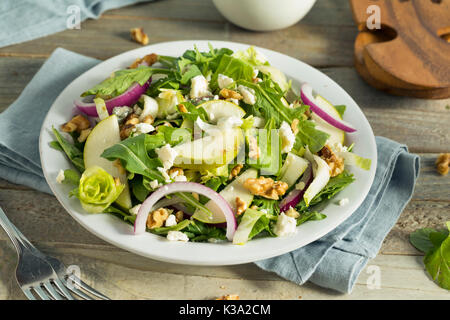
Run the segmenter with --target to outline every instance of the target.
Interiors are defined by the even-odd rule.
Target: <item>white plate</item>
[[[280,255],[301,247],[323,236],[335,228],[353,213],[365,198],[372,184],[377,163],[377,153],[375,139],[369,123],[355,101],[336,83],[320,71],[296,59],[267,49],[256,48],[266,56],[272,65],[281,69],[298,87],[301,82],[309,82],[315,91],[336,105],[345,104],[347,108],[344,118],[356,128],[357,132],[347,136],[347,144],[357,142],[354,151],[361,156],[372,159],[371,171],[366,171],[355,168],[349,169],[355,175],[356,181],[340,193],[322,212],[328,216],[325,220],[313,221],[300,225],[296,234],[288,237],[255,239],[242,246],[226,244],[171,242],[162,237],[147,233],[137,236],[133,235],[132,226],[109,214],[89,214],[83,211],[77,199],[67,197],[71,187],[64,184],[57,184],[55,180],[59,170],[70,168],[70,163],[62,153],[51,148],[48,143],[55,139],[51,133],[51,126],[57,127],[70,119],[72,112],[72,102],[84,91],[108,77],[114,70],[127,67],[137,58],[153,52],[162,55],[180,56],[185,50],[190,49],[196,44],[201,51],[208,51],[208,41],[177,41],[156,44],[126,52],[101,63],[81,75],[62,91],[49,110],[42,127],[40,135],[40,151],[42,167],[46,180],[56,197],[73,218],[88,230],[109,243],[142,256],[168,262],[196,265],[227,265],[251,262]],[[226,47],[235,50],[246,50],[249,45],[230,42],[209,41],[216,48]],[[335,203],[343,198],[350,198],[350,203],[342,208]]]

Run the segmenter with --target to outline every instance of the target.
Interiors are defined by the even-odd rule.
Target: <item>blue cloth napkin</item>
[[[345,293],[351,292],[359,275],[370,259],[376,256],[385,237],[395,224],[404,208],[411,198],[413,193],[416,180],[419,174],[420,163],[417,155],[409,153],[407,147],[384,137],[376,137],[378,156],[378,164],[373,184],[368,195],[359,208],[346,220],[331,232],[318,240],[301,248],[280,256],[256,262],[259,267],[265,270],[274,272],[280,276],[295,283],[300,284],[310,281],[320,286],[333,289]]]
[[[408,153],[407,147],[391,140],[381,137],[376,137],[378,152],[378,165],[374,182],[367,197],[361,206],[348,219],[327,235],[306,246],[284,255],[255,263],[264,270],[275,272],[282,277],[301,285],[309,280],[321,286],[344,292],[351,292],[357,278],[369,259],[375,257],[386,235],[396,222],[400,214],[412,195],[419,168],[419,156]],[[0,116],[0,177],[14,183],[22,184],[44,192],[51,193],[41,171],[38,148],[38,139],[41,125],[49,108],[60,92],[75,78],[99,62],[98,60],[79,55],[63,49],[57,49],[45,63],[24,90],[18,99],[4,112]]]
[[[97,19],[104,11],[137,3],[155,0],[0,0],[0,47],[2,47],[27,41],[62,31],[74,25],[75,19],[78,14],[81,22],[89,18]]]

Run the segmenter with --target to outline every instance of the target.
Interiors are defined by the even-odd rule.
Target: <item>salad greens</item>
[[[93,213],[104,212],[115,216],[130,224],[141,224],[142,228],[151,233],[176,239],[173,235],[182,232],[184,241],[207,242],[231,241],[236,244],[242,244],[259,237],[277,237],[295,233],[298,225],[327,218],[320,212],[320,206],[335,196],[355,180],[347,166],[355,166],[369,171],[370,161],[351,152],[354,146],[344,147],[344,132],[325,123],[318,125],[311,115],[310,107],[304,103],[284,74],[270,64],[266,57],[252,47],[246,50],[234,52],[227,48],[210,48],[202,53],[196,46],[177,57],[159,55],[155,65],[142,65],[117,71],[108,78],[80,95],[92,97],[96,105],[80,108],[95,125],[86,132],[75,127],[69,135],[52,128],[55,138],[51,146],[65,154],[76,168],[64,170],[63,182],[77,186],[69,195],[78,197],[85,211]],[[429,232],[416,239],[434,238],[422,246],[431,253],[426,258],[432,273],[442,278],[441,251],[436,250],[438,242],[445,247],[446,241]],[[328,108],[343,117],[346,107],[329,104]],[[139,94],[134,96],[136,84],[141,85]],[[91,116],[93,112],[100,117],[101,121]],[[120,101],[120,105],[111,105],[112,101]],[[141,220],[144,213],[145,228]],[[327,156],[322,153],[325,148]]]

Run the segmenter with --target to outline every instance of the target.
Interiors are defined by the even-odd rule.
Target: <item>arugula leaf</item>
[[[196,65],[201,71],[204,76],[209,72],[214,73],[218,67],[221,60],[224,55],[230,55],[234,52],[227,48],[215,49],[211,46],[209,46],[209,52],[200,52],[196,46],[194,46],[194,50],[188,50],[184,53],[182,57],[191,61],[191,63]]]
[[[173,73],[166,76],[168,77],[161,78],[151,83],[146,93],[149,96],[156,98],[159,94],[161,92],[160,89],[171,89],[178,90],[180,86],[178,80],[177,80],[175,75]]]
[[[240,79],[242,80],[237,80],[237,84],[253,89],[255,93],[256,100],[255,104],[246,108],[246,112],[255,116],[261,117],[265,119],[274,119],[276,127],[279,128],[283,120],[290,124],[296,118],[303,118],[303,114],[308,110],[308,106],[301,104],[297,104],[295,108],[290,108],[283,103],[281,99],[284,99],[284,93],[275,82],[269,79],[256,84],[252,82]]]
[[[340,115],[342,118],[346,109],[346,105],[335,105],[334,107]]]
[[[136,175],[129,183],[133,194],[136,198],[138,201],[142,202],[147,198],[149,194],[151,189],[148,184],[150,183],[150,182],[147,177],[142,176],[140,175]]]
[[[224,54],[222,57],[216,70],[211,79],[210,86],[215,91],[218,87],[217,79],[219,74],[222,74],[232,78],[236,81],[239,80],[246,80],[251,82],[253,77],[253,67],[247,63],[239,59],[233,58],[232,56]]]
[[[115,72],[112,77],[106,79],[92,88],[84,92],[81,96],[95,95],[103,97],[114,97],[119,95],[126,91],[131,85],[137,82],[139,85],[143,85],[149,79],[152,74],[169,74],[171,70],[163,69],[159,69],[153,68],[146,66],[141,66],[134,69],[126,69],[120,70]]]
[[[140,174],[152,180],[164,181],[162,174],[155,168],[162,167],[161,161],[157,158],[152,159],[148,156],[147,149],[150,144],[151,136],[152,135],[142,134],[137,136],[126,139],[115,145],[105,150],[104,151],[101,156],[111,161],[118,159],[120,159],[122,163],[128,172]]]
[[[71,143],[66,139],[53,127],[52,126],[52,131],[56,138],[59,146],[64,152],[74,165],[80,172],[83,172],[85,169],[84,165],[83,154],[81,150]],[[57,146],[54,142],[53,147]]]
[[[109,213],[124,220],[126,222],[131,223],[129,224],[134,224],[136,217],[136,215],[126,213],[121,209],[118,208],[113,204],[103,210],[104,213]]]
[[[68,169],[64,170],[64,178],[63,183],[66,183],[78,186],[80,181],[81,175],[76,171],[71,169]]]
[[[183,102],[178,105],[178,109],[180,112],[184,120],[189,120],[193,122],[195,122],[199,117],[202,121],[207,122],[207,114],[205,110],[201,107],[197,107],[193,104],[190,102]],[[187,112],[181,112],[180,108],[183,106],[187,109]]]
[[[330,135],[326,133],[319,130],[315,129],[315,125],[311,120],[298,119],[300,120],[297,127],[298,131],[294,145],[293,150],[299,150],[303,147],[308,146],[311,152],[315,153],[322,149]]]
[[[327,184],[311,201],[309,205],[310,207],[316,205],[325,200],[333,198],[334,196],[345,188],[354,181],[353,174],[344,171],[344,172],[336,176],[331,178]],[[299,213],[308,212],[308,207],[303,199],[297,204],[296,208]]]
[[[269,215],[262,215],[256,222],[253,227],[248,237],[248,241],[254,237],[264,231],[267,232],[268,235],[273,237],[276,236],[272,231],[272,227],[271,224],[272,220],[267,216]]]
[[[212,226],[206,224],[196,220],[188,220],[192,222],[182,231],[187,234],[191,241],[195,242],[206,241],[211,238],[219,240],[226,240],[226,233],[224,228],[219,228]]]
[[[297,226],[306,222],[307,221],[322,220],[326,218],[327,217],[326,215],[315,211],[310,211],[312,212],[305,212],[301,214],[299,218],[297,218]]]
[[[185,85],[189,83],[190,79],[198,75],[202,75],[202,73],[198,66],[194,64],[193,65],[191,60],[182,57],[178,60],[177,65],[177,69],[180,75],[179,80],[180,83]]]
[[[161,227],[152,229],[148,229],[150,230],[150,232],[160,235],[167,235],[169,231],[180,231],[184,229],[189,226],[192,222],[193,221],[189,220],[186,219],[179,222],[179,223],[173,226],[167,227]]]

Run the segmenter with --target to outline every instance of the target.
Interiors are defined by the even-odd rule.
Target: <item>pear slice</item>
[[[316,125],[316,129],[328,133],[330,136],[328,140],[327,139],[327,144],[333,145],[340,142],[343,146],[345,139],[345,132],[329,124],[321,118],[314,113],[312,113],[311,118],[315,121]],[[315,97],[316,104],[330,115],[338,119],[343,119],[339,113],[331,103],[324,98],[319,95]]]
[[[243,118],[245,115],[245,111],[240,107],[234,103],[224,100],[209,100],[197,106],[198,107],[202,107],[206,112],[208,116],[208,121],[213,124],[217,123],[217,120],[221,118],[227,118],[232,117]]]
[[[177,145],[174,148],[177,153],[177,157],[175,158],[174,165],[182,168],[199,170],[206,169],[213,169],[229,163],[236,157],[244,142],[244,137],[241,129],[224,129],[216,132],[212,135],[192,141]]]
[[[123,191],[116,201],[117,204],[126,209],[131,208],[131,200],[126,173],[124,169],[118,164],[101,157],[104,150],[120,142],[121,141],[118,120],[116,115],[111,115],[97,124],[92,130],[86,141],[83,154],[85,167],[86,168],[93,166],[99,166],[114,177],[118,177],[125,186]]]
[[[241,201],[245,202],[248,208],[253,200],[254,196],[251,192],[244,187],[244,183],[247,179],[252,178],[257,178],[258,174],[256,169],[251,168],[245,171],[229,184],[219,193],[230,205],[234,212],[236,212],[236,197],[239,197]],[[200,210],[196,210],[192,217],[198,220],[205,223],[221,223],[226,222],[225,217],[221,213],[211,216],[206,214]],[[216,205],[214,202],[210,201],[204,205],[208,208],[212,209]],[[220,210],[210,210],[213,212],[220,212]]]

